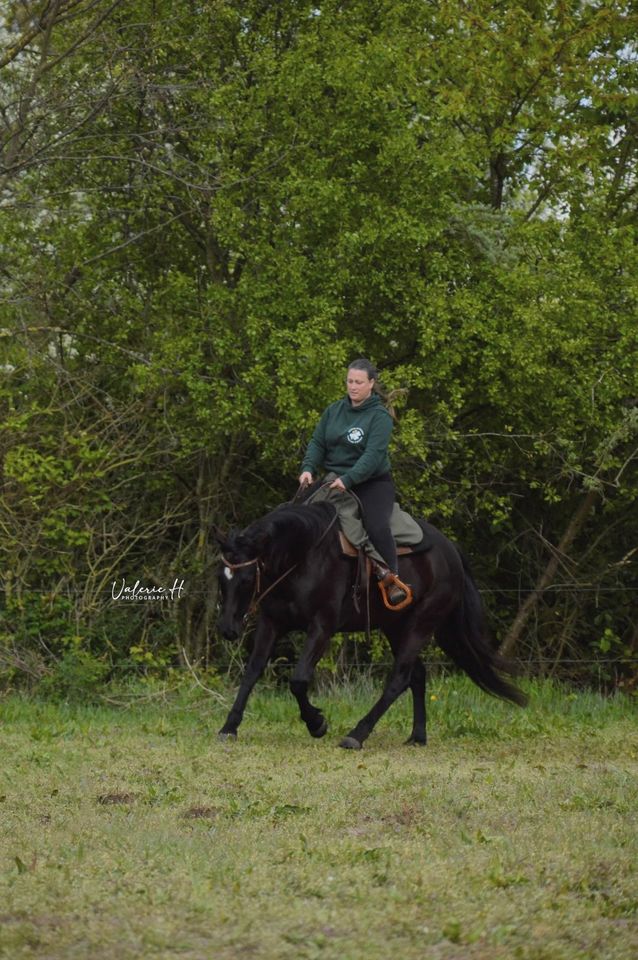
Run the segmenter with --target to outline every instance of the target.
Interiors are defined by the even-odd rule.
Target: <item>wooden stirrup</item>
[[[382,598],[384,604],[387,609],[395,612],[403,609],[413,602],[413,594],[410,586],[402,581],[395,574],[388,574],[384,579],[378,581],[378,585]],[[393,584],[404,590],[406,594],[406,598],[397,604],[391,604],[387,596],[386,585],[386,580],[388,580]]]

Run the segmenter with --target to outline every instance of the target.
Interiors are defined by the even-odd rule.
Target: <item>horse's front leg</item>
[[[253,649],[240,684],[239,689],[232,707],[228,714],[225,722],[218,735],[220,739],[236,738],[238,728],[242,720],[246,704],[250,694],[257,681],[263,673],[270,657],[277,637],[277,631],[271,622],[260,615],[256,626]]]
[[[305,722],[309,732],[315,738],[323,737],[328,729],[328,723],[322,711],[311,703],[308,697],[308,689],[317,664],[327,651],[334,629],[323,622],[316,621],[310,625],[301,655],[293,673],[290,683],[290,689],[297,701],[299,706],[301,719]]]

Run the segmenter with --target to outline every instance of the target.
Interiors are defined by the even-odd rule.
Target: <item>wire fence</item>
[[[558,659],[552,658],[534,658],[529,660],[517,658],[515,663],[532,668],[540,666],[566,666],[591,667],[614,666],[620,668],[635,664],[638,665],[638,657],[607,659],[584,659],[572,658],[566,659],[562,657]],[[371,667],[390,668],[395,664],[393,660],[375,660],[370,662],[349,664],[347,669],[365,670]],[[440,659],[420,659],[425,667],[430,669],[451,667],[453,662]],[[281,666],[292,670],[295,665],[291,662],[281,661]]]
[[[536,593],[540,595],[550,593],[562,592],[569,593],[638,593],[638,586],[629,585],[625,586],[612,586],[606,587],[593,584],[584,585],[574,584],[551,584],[545,587],[491,587],[478,584],[478,588],[481,594],[503,594],[515,596],[522,596]],[[21,587],[21,592],[25,595],[41,595],[49,597],[64,595],[85,595],[85,589],[68,584],[61,589],[33,587]],[[184,581],[178,598],[193,597],[209,597],[211,589],[189,587],[184,577]],[[17,592],[14,586],[8,587],[0,583],[0,593],[8,594],[11,598]],[[118,599],[110,597],[113,586],[122,582],[121,577],[111,582],[104,592],[109,594],[108,599]],[[128,584],[132,587],[137,582],[144,586],[142,579],[137,577]],[[164,585],[165,589],[170,590],[172,585]]]
[[[544,655],[548,645],[538,637],[527,645],[523,639],[514,658],[521,674],[529,676],[551,676],[557,679],[576,680],[599,684],[600,688],[621,685],[630,686],[629,677],[638,678],[638,652],[634,655],[635,643],[624,644],[627,654],[620,654],[622,647],[614,642],[611,656],[603,647],[598,657],[589,652],[598,648],[596,643],[582,643],[583,656],[570,655],[580,644],[566,644],[566,655]],[[171,595],[172,576],[166,579],[167,593],[133,596],[126,600],[113,597],[110,583],[91,604],[92,613],[110,619],[112,615],[130,617],[136,608],[135,623],[147,622],[178,622],[180,604],[195,602],[195,609],[210,603],[212,590],[198,586],[189,588],[188,577],[174,578],[183,588]],[[371,644],[357,638],[357,631],[341,631],[332,658],[322,664],[321,673],[337,677],[355,677],[389,670],[394,662],[383,655],[387,647],[383,633],[374,629]],[[577,595],[594,596],[626,594],[628,598],[623,607],[632,606],[638,586],[600,585],[589,583],[571,583],[562,581],[543,588],[478,586],[489,608],[497,597],[522,597],[537,593],[540,600]],[[81,585],[68,583],[57,589],[27,588],[20,584],[23,597],[16,596],[15,584],[0,583],[0,616],[11,617],[14,604],[24,603],[27,610],[29,596],[42,598],[32,603],[55,610],[56,602],[66,601],[66,615],[72,616],[74,599],[84,595]],[[207,615],[211,625],[206,634],[207,652],[201,667],[232,663],[234,673],[239,673],[247,656],[242,645],[231,652],[216,633],[213,624],[216,614],[216,604],[211,604]],[[436,657],[427,656],[427,649],[421,660],[428,671],[440,675],[455,669],[451,661],[443,655]],[[292,657],[273,660],[268,669],[275,676],[286,678],[294,667]],[[4,639],[0,635],[0,651],[12,630]],[[300,640],[292,638],[293,648]],[[121,585],[122,577],[113,582]],[[592,630],[597,636],[603,631]],[[378,660],[373,652],[382,655]]]

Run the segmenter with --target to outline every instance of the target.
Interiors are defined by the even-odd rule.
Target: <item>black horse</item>
[[[299,705],[301,717],[313,737],[322,737],[329,727],[321,710],[310,702],[307,691],[316,665],[325,654],[331,637],[338,631],[365,631],[367,602],[355,603],[353,591],[356,562],[341,553],[334,506],[323,503],[280,506],[239,533],[217,538],[222,548],[220,630],[225,639],[239,638],[250,610],[257,609],[254,645],[236,698],[219,736],[235,738],[249,695],[266,666],[278,638],[292,631],[306,631],[306,640],[289,686]],[[385,609],[375,583],[370,593],[370,625],[381,629],[388,639],[395,660],[381,697],[340,743],[343,748],[360,749],[381,716],[409,686],[413,699],[413,728],[407,743],[426,744],[425,668],[418,655],[433,633],[440,647],[484,691],[522,706],[527,702],[524,694],[500,675],[509,668],[487,644],[481,600],[466,561],[458,549],[437,528],[425,525],[432,544],[428,551],[400,557],[400,578],[411,585],[415,597],[411,605],[398,612]]]

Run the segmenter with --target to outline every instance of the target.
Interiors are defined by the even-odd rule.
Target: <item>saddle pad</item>
[[[425,521],[417,520],[417,522],[423,531],[423,540],[418,544],[410,546],[403,546],[397,545],[397,554],[399,556],[426,552],[433,547],[433,541],[428,530],[428,525]],[[344,534],[343,531],[339,530],[340,545],[343,555],[356,558],[359,555],[357,550]]]

